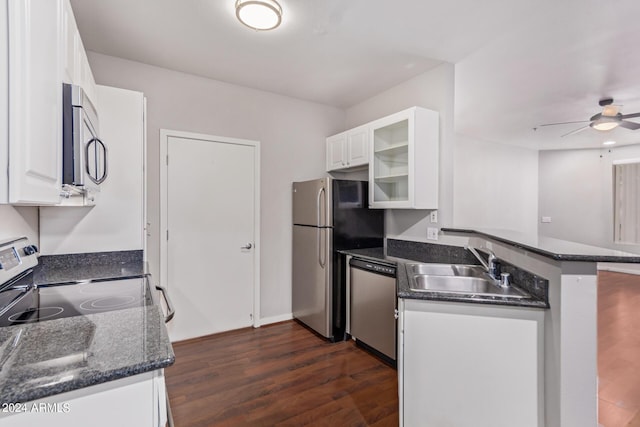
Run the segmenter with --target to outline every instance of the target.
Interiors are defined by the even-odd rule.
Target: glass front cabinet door
[[[439,118],[438,112],[418,107],[414,107],[369,123],[369,128],[371,145],[369,167],[369,202],[371,208],[401,208],[438,209]]]

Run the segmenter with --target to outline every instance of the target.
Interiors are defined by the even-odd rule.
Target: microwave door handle
[[[107,149],[104,143],[100,139],[96,138],[92,138],[86,145],[85,156],[86,162],[85,162],[87,174],[91,180],[96,184],[101,184],[106,179],[108,170],[108,162]],[[92,145],[96,155],[94,156],[95,164],[96,176],[98,172],[98,166],[97,143],[102,147],[103,159],[103,173],[99,178],[98,176],[94,177],[91,174],[89,163],[89,150],[91,149]]]

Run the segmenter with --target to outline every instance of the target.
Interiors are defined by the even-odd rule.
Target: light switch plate
[[[427,239],[430,240],[438,240],[438,228],[428,227],[427,230]]]
[[[541,218],[541,222],[544,223],[551,223],[552,221],[550,216],[544,216]]]

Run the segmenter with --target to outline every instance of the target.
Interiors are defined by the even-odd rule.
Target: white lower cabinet
[[[398,365],[401,426],[510,427],[544,427],[543,365],[544,349],[544,311],[527,308],[400,299],[399,304],[400,316],[399,321]]]
[[[13,410],[19,408],[22,412],[14,413],[0,412],[0,426],[23,427],[43,426],[56,427],[104,427],[125,426],[148,427],[163,427],[167,424],[166,407],[166,392],[163,371],[159,370],[68,392],[31,402],[20,402],[20,405],[6,408]]]

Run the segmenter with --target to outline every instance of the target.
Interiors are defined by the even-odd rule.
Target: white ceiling
[[[640,143],[640,130],[632,131],[620,128],[607,132],[600,132],[590,128],[579,133],[562,138],[562,136],[589,123],[539,127],[540,124],[586,120],[603,109],[597,103],[603,97],[613,97],[615,104],[621,105],[622,114],[640,112],[640,26],[637,18],[640,14],[640,2],[636,0],[562,0],[550,4],[541,1],[540,8],[520,22],[517,28],[486,45],[456,64],[455,126],[457,132],[485,139],[539,149],[600,148],[605,140],[616,140],[616,146]],[[640,117],[631,120],[640,123]]]
[[[71,0],[83,41],[88,50],[343,108],[349,107],[443,62],[456,63],[456,131],[475,137],[539,149],[596,146],[602,142],[602,135],[591,129],[566,138],[557,138],[575,127],[563,126],[544,128],[535,132],[531,129],[542,123],[585,119],[598,112],[598,98],[612,95],[623,106],[623,113],[640,111],[640,55],[635,44],[640,41],[640,1],[634,0],[459,0],[447,2],[430,0],[279,0],[284,9],[283,26],[274,31],[259,33],[246,28],[235,19],[233,0]],[[623,143],[640,143],[640,133],[621,129],[610,132]]]
[[[84,44],[88,50],[330,105],[348,107],[431,68],[443,61],[456,62],[500,34],[513,18],[528,13],[532,0],[462,0],[454,2],[415,0],[394,1],[386,0],[279,0],[284,10],[283,26],[272,32],[255,32],[240,24],[235,17],[234,0],[71,0]]]

